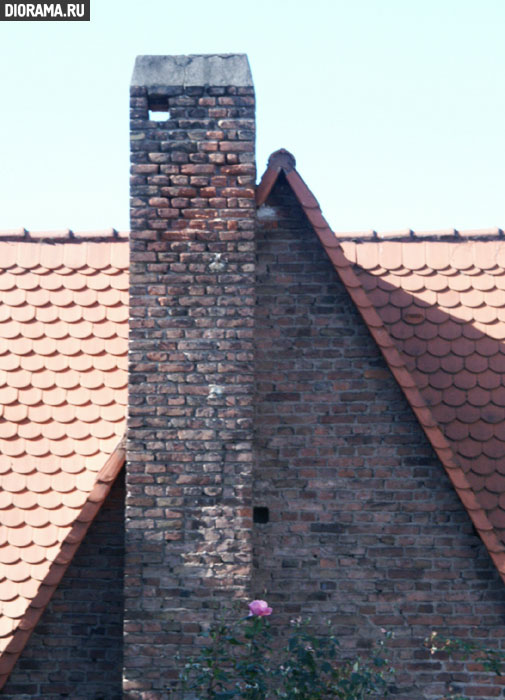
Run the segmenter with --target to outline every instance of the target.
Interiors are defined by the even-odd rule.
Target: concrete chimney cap
[[[252,78],[248,59],[245,54],[209,54],[205,55],[185,55],[179,56],[143,55],[136,58],[131,84],[136,87],[171,86],[182,86],[186,87],[201,86],[222,87],[226,86],[245,87],[253,86]]]

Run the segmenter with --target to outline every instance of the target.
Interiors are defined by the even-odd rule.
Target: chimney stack
[[[143,56],[137,57],[131,85],[130,391],[129,402],[126,533],[124,698],[158,700],[168,697],[166,687],[179,674],[174,652],[190,655],[201,625],[217,617],[224,606],[247,596],[251,577],[251,493],[253,404],[253,337],[255,260],[254,237],[255,215],[255,154],[254,90],[246,55]]]

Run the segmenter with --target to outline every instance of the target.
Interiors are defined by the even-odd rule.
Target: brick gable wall
[[[124,472],[118,478],[41,618],[1,694],[2,700],[61,700],[67,698],[74,700],[121,700],[124,539]]]
[[[222,605],[244,595],[250,581],[251,553],[250,549],[253,398],[254,230],[254,91],[248,78],[240,85],[212,85],[212,62],[229,65],[230,57],[202,57],[182,59],[188,70],[203,65],[202,87],[177,84],[180,58],[153,58],[155,70],[163,71],[169,61],[171,67],[165,84],[132,86],[131,127],[132,148],[130,387],[127,495],[125,603],[125,698],[152,700],[166,697],[166,688],[177,675],[176,651],[188,654],[201,625],[219,614]],[[169,110],[170,120],[160,123],[149,119],[149,108],[162,104]],[[235,57],[248,74],[246,57]],[[153,68],[151,57],[146,57],[147,72]]]
[[[275,610],[275,620],[284,623],[299,615],[310,616],[325,629],[327,620],[332,622],[344,649],[361,649],[385,627],[396,632],[397,698],[441,698],[451,685],[475,700],[500,696],[500,685],[470,665],[467,670],[453,663],[430,660],[421,643],[433,629],[445,630],[459,637],[479,638],[498,647],[504,635],[505,598],[503,585],[456,494],[325,253],[282,176],[261,212],[257,235],[256,388],[254,504],[269,508],[270,523],[253,525],[254,595],[266,597]]]

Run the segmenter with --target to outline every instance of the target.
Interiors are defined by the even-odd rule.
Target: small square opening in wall
[[[156,121],[161,122],[170,119],[170,112],[168,106],[168,100],[166,97],[150,96],[148,101],[149,119],[151,121]]]
[[[269,522],[269,511],[268,507],[257,506],[253,508],[253,522],[260,524],[265,524]]]

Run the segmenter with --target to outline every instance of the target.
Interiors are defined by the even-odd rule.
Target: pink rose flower
[[[272,612],[272,608],[268,606],[267,602],[263,600],[255,600],[248,604],[248,606],[250,611],[249,616],[258,616],[260,617],[265,616],[269,616]]]

